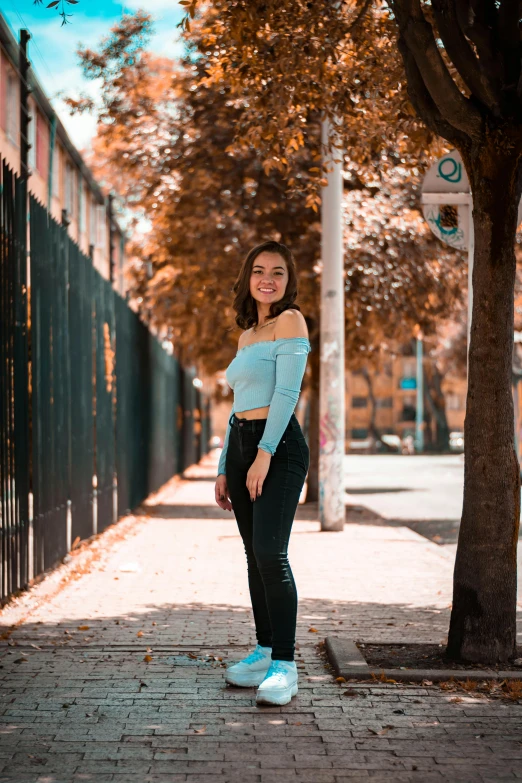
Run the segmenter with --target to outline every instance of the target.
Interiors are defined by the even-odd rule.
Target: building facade
[[[54,219],[66,225],[69,235],[80,247],[83,253],[91,257],[94,267],[107,279],[111,280],[117,291],[123,295],[125,291],[123,271],[125,260],[125,237],[112,213],[112,200],[105,197],[79,152],[73,144],[30,67],[27,74],[29,123],[28,130],[28,164],[29,170],[28,189],[41,204],[45,206]],[[23,98],[23,77],[20,71],[20,44],[13,35],[4,17],[0,13],[0,155],[17,174],[21,173],[22,158],[21,129],[21,102]]]
[[[390,434],[397,435],[402,438],[415,433],[416,405],[416,358],[412,356],[396,356],[387,360],[379,372],[372,370],[346,373],[346,388],[347,444],[369,438],[372,433],[372,423],[378,432],[383,435]],[[449,430],[455,432],[463,432],[466,404],[467,382],[465,377],[447,375],[442,379],[441,388],[444,397],[446,418]],[[436,441],[436,421],[426,402],[427,389],[425,390],[424,419],[424,439],[427,446]],[[429,370],[429,359],[424,359],[424,370]]]

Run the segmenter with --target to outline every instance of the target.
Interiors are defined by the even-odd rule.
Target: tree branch
[[[458,20],[454,0],[432,0],[432,6],[439,33],[450,58],[472,94],[496,115],[500,114],[500,95],[499,86],[491,82],[480,60],[476,56],[466,37],[463,33]]]
[[[364,17],[370,6],[371,6],[372,0],[364,0],[363,4],[357,15],[355,19],[350,26],[348,31],[352,35]]]
[[[489,74],[493,74],[498,85],[501,83],[500,59],[497,55],[494,40],[494,33],[496,25],[496,10],[494,5],[485,6],[483,0],[456,0],[456,14],[460,27],[464,34],[476,47],[479,59],[483,67]]]
[[[500,48],[504,69],[504,90],[513,91],[516,89],[521,73],[520,54],[519,7],[519,0],[500,0],[500,7],[498,13],[498,31],[501,42]]]
[[[436,44],[432,27],[424,17],[419,0],[390,0],[399,25],[400,35],[413,56],[425,86],[443,118],[455,128],[469,136],[479,135],[482,124],[482,118],[478,109],[459,90],[449,73]]]
[[[436,105],[427,89],[414,57],[405,41],[399,35],[398,46],[404,62],[407,79],[408,94],[412,104],[419,115],[430,129],[440,136],[459,148],[468,141],[468,136],[446,121]]]

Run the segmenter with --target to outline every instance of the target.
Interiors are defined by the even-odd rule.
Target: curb
[[[337,677],[343,677],[347,680],[363,680],[380,681],[382,677],[400,682],[410,682],[421,683],[426,680],[431,683],[436,682],[467,679],[476,681],[489,680],[522,680],[522,672],[510,671],[479,670],[409,669],[386,669],[369,666],[365,659],[353,640],[340,637],[326,637],[325,646],[328,658],[335,672]]]

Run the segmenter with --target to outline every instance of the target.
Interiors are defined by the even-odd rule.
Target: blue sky
[[[61,19],[54,9],[45,9],[48,0],[43,0],[42,6],[34,5],[33,0],[0,0],[0,11],[9,23],[17,39],[20,27],[27,27],[32,36],[29,46],[29,53],[33,69],[66,128],[72,140],[79,149],[87,148],[94,132],[94,120],[85,116],[71,117],[59,96],[62,91],[67,95],[78,95],[81,91],[96,96],[97,88],[95,83],[84,80],[75,54],[78,44],[95,47],[102,36],[106,35],[113,24],[125,13],[132,13],[142,7],[152,15],[155,21],[155,32],[149,47],[157,54],[174,57],[181,53],[183,47],[177,40],[179,31],[176,27],[184,12],[175,0],[129,0],[125,3],[119,3],[112,0],[79,0],[78,4],[67,6],[73,15],[66,26],[61,27]]]

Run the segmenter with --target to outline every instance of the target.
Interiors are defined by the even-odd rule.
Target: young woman
[[[306,322],[295,302],[297,294],[297,278],[294,259],[288,247],[270,240],[256,247],[247,255],[233,289],[236,295],[233,304],[238,326],[246,331],[240,336],[237,354],[226,370],[226,378],[234,393],[234,401],[219,464],[215,490],[217,504],[223,509],[233,510],[246,551],[248,578],[258,644],[249,656],[227,668],[226,682],[247,687],[257,686],[256,703],[287,704],[298,692],[298,676],[294,659],[297,605],[297,591],[288,559],[288,543],[296,509],[309,466],[309,449],[294,411],[299,395],[310,346]]]

